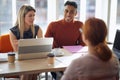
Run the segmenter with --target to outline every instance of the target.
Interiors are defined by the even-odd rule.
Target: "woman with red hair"
[[[96,18],[91,18],[87,20],[84,25],[82,29],[83,29],[82,32],[82,38],[84,42],[88,47],[88,54],[85,55],[85,56],[75,59],[66,70],[65,69],[64,75],[63,75],[61,80],[119,80],[118,74],[119,70],[119,62],[117,58],[112,52],[107,45],[105,41],[106,41],[107,32],[107,28],[106,25],[103,20]]]

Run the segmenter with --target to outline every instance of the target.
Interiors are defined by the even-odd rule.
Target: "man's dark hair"
[[[66,1],[66,4],[65,2],[64,6],[68,5],[73,6],[76,8],[77,8],[77,3],[73,1]]]

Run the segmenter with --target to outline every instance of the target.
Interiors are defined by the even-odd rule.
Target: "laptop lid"
[[[113,45],[113,51],[117,56],[120,60],[120,29],[119,31],[117,28],[116,33]]]
[[[35,39],[20,39],[18,42],[18,60],[29,59],[31,59],[36,58],[34,59],[39,58],[43,58],[47,57],[47,54],[52,50],[53,38],[39,38]]]

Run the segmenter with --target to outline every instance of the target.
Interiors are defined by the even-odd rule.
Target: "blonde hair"
[[[33,11],[36,12],[34,8],[31,6],[26,4],[24,5],[20,8],[20,9],[18,13],[17,19],[15,25],[16,26],[19,28],[20,34],[20,38],[23,38],[23,36],[25,25],[25,16],[29,11]],[[33,35],[34,38],[35,32],[34,25],[31,25],[31,28]]]
[[[92,46],[94,46],[95,55],[100,58],[100,59],[104,61],[108,61],[112,56],[112,52],[111,51],[108,47],[106,43],[107,29],[107,27],[103,20],[95,18],[92,18],[88,19],[85,23],[83,27],[83,33],[85,36],[85,38],[89,40]]]

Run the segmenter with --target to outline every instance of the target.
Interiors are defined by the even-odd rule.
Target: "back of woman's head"
[[[90,42],[91,46],[93,46],[94,47],[95,55],[99,57],[101,60],[106,61],[107,61],[111,58],[112,54],[111,50],[110,50],[106,44],[105,39],[106,41],[107,32],[107,28],[105,22],[103,20],[96,18],[91,18],[89,19],[85,22],[85,23],[83,27],[83,33],[86,39]]]

